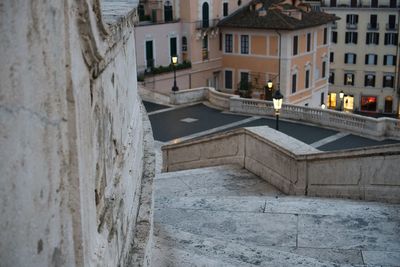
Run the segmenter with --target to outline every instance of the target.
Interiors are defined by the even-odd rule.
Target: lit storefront
[[[361,111],[364,112],[376,112],[377,110],[377,96],[361,96]]]

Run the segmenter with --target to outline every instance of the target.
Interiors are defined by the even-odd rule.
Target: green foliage
[[[161,66],[152,68],[151,71],[146,73],[147,74],[155,74],[153,75],[160,74],[170,72],[172,72],[174,69],[173,65],[171,64],[168,66]],[[187,61],[185,61],[181,63],[176,65],[176,70],[191,68],[191,62]]]

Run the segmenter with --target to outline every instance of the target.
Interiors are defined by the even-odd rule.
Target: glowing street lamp
[[[172,65],[173,65],[174,75],[174,84],[172,88],[172,91],[178,91],[179,89],[176,84],[176,66],[178,61],[178,57],[175,55],[171,57]]]
[[[267,100],[267,87],[269,91],[271,91],[273,86],[273,84],[272,80],[270,80],[266,83],[268,84],[263,88],[265,89],[264,100]]]
[[[275,111],[276,119],[276,130],[279,130],[279,115],[282,105],[283,99],[283,95],[281,94],[279,88],[274,94],[272,97],[273,97],[273,103]]]
[[[326,109],[326,107],[325,103],[322,103],[321,106],[322,109]]]

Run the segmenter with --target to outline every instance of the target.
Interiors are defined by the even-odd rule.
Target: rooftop
[[[271,0],[255,0],[219,22],[218,27],[230,27],[249,28],[262,29],[285,30],[293,30],[313,27],[326,24],[339,19],[339,18],[331,14],[320,12],[312,11],[310,6],[295,0],[291,1]]]

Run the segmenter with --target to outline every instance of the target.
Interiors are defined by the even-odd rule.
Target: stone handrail
[[[390,145],[382,147],[365,148],[332,152],[323,152],[273,129],[263,126],[232,130],[224,133],[219,133],[199,139],[186,141],[176,144],[170,144],[162,147],[163,157],[163,171],[172,171],[230,164],[238,164],[273,185],[286,194],[329,197],[337,197],[400,203],[400,164],[400,145]]]
[[[345,130],[358,134],[371,136],[377,138],[400,138],[400,120],[391,118],[375,118],[349,113],[326,109],[306,107],[302,106],[287,104],[283,104],[280,114],[281,118],[296,120],[311,123],[325,127],[336,128],[336,129]],[[240,98],[239,96],[220,92],[210,87],[203,87],[205,88],[188,89],[171,94],[171,104],[181,104],[199,101],[207,100],[216,107],[238,113],[265,116],[272,116],[275,114],[272,101],[268,101],[255,99]]]

